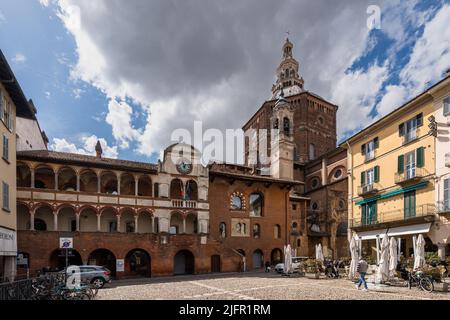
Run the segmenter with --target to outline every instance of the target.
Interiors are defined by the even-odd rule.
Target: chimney
[[[96,156],[97,158],[101,158],[102,156],[102,148],[99,140],[98,139],[96,146],[95,145]]]

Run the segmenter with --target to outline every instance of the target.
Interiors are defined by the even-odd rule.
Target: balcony
[[[197,203],[196,201],[188,200],[183,200],[175,199],[173,200],[172,201],[172,207],[177,208],[186,208],[193,209],[197,208]]]
[[[414,214],[406,215],[404,209],[400,209],[392,211],[388,211],[384,212],[382,211],[377,213],[376,217],[372,217],[371,219],[364,219],[360,216],[356,218],[349,220],[350,228],[355,229],[364,229],[381,228],[384,224],[383,228],[389,225],[409,224],[419,222],[429,222],[434,221],[435,216],[437,209],[434,204],[423,204],[425,205],[416,206]]]
[[[445,165],[446,167],[450,167],[450,153],[447,153],[445,156]]]
[[[423,180],[428,174],[428,172],[423,168],[411,168],[413,169],[408,169],[406,170],[402,173],[396,173],[395,176],[395,183],[399,185],[405,185],[411,183],[417,182]]]
[[[364,186],[359,186],[357,191],[358,195],[358,196],[365,197],[371,196],[377,194],[380,189],[380,187],[378,183],[371,183],[373,184],[362,185]]]

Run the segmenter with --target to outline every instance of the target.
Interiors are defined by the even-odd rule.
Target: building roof
[[[125,170],[144,173],[158,173],[158,165],[150,163],[138,162],[133,161],[99,157],[72,153],[59,152],[44,150],[33,150],[31,151],[17,151],[17,160],[25,160],[42,161],[54,163],[59,163],[71,165],[78,165],[82,166],[103,168],[117,170]]]
[[[246,170],[245,171],[237,170],[235,169],[240,167],[245,169],[250,167],[232,165],[220,164],[213,163],[209,168],[209,172],[210,176],[219,176],[228,178],[231,180],[239,180],[255,182],[259,182],[271,184],[274,183],[293,186],[294,185],[301,185],[305,183],[303,182],[294,180],[280,179],[275,178],[268,176],[264,176],[250,173]]]
[[[21,88],[2,51],[0,49],[0,81],[3,85],[13,101],[16,108],[16,116],[26,118],[35,119],[35,113],[32,107],[27,100]]]
[[[411,99],[381,118],[376,121],[348,138],[339,144],[340,147],[347,148],[346,142],[349,143],[354,140],[366,135],[370,130],[386,121],[412,105],[416,102],[429,96],[431,91],[435,90],[446,81],[450,81],[450,75],[448,70],[446,76],[435,84],[425,90],[421,93]]]

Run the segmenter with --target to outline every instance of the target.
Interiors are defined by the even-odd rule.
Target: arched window
[[[311,143],[309,146],[309,160],[314,160],[316,156],[315,145]]]
[[[192,200],[196,201],[198,198],[198,190],[196,181],[190,180],[186,183],[186,187],[185,198],[187,200]]]
[[[223,222],[221,222],[219,226],[219,233],[221,238],[226,238],[226,224]]]
[[[279,127],[279,120],[277,117],[274,121],[273,127],[274,129],[278,129]]]
[[[38,218],[35,218],[34,221],[34,229],[37,231],[45,231],[47,230],[47,226],[46,222],[42,219]]]
[[[285,117],[284,116],[283,123],[283,130],[285,135],[290,135],[290,122],[289,118]]]
[[[316,177],[312,179],[311,182],[311,189],[315,189],[319,187],[320,186],[320,182],[318,178]]]
[[[159,197],[159,183],[155,183],[154,186],[154,197],[157,198]]]
[[[280,225],[276,224],[274,227],[274,238],[277,239],[281,238],[281,229]]]
[[[230,206],[231,210],[245,210],[245,199],[243,194],[239,192],[233,192],[230,199]]]
[[[285,69],[285,77],[288,78],[289,76],[289,69]]]
[[[292,225],[292,229],[295,230],[298,228],[298,223],[297,222],[293,222]]]
[[[257,193],[252,193],[250,196],[250,215],[253,216],[258,217],[262,216],[263,200],[263,198],[261,194]]]
[[[257,239],[260,238],[260,225],[258,224],[254,224],[253,227],[253,238]]]
[[[170,188],[170,198],[173,199],[183,199],[184,194],[183,187],[183,182],[179,179],[175,179],[171,181]]]

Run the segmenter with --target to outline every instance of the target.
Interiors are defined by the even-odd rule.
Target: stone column
[[[80,230],[80,214],[78,213],[76,213],[76,231],[79,232]]]
[[[53,220],[54,225],[53,229],[54,231],[58,231],[58,212],[56,209],[53,213],[54,222]]]
[[[98,174],[97,177],[97,193],[101,193],[101,174]]]
[[[80,174],[78,170],[76,173],[76,191],[79,192],[80,192]]]
[[[34,221],[35,217],[35,213],[34,209],[30,211],[30,230],[33,231],[35,230]]]
[[[156,232],[155,223],[155,217],[152,215],[151,219],[152,223],[152,228],[151,232],[154,233]]]
[[[186,217],[183,217],[183,232],[181,233],[186,233]]]
[[[116,215],[117,221],[117,232],[121,232],[121,228],[120,221],[121,219],[120,214],[118,214]]]
[[[138,196],[138,181],[139,181],[137,177],[135,177],[135,196]]]
[[[34,168],[31,168],[30,171],[31,175],[31,179],[29,180],[31,180],[30,187],[33,188],[35,187],[35,172]]]
[[[101,214],[99,214],[101,213],[97,214],[97,232],[100,232],[101,230]]]
[[[446,260],[446,256],[445,252],[446,244],[440,243],[437,244],[438,248],[438,255],[441,261],[445,261]]]
[[[134,220],[135,224],[135,233],[138,233],[138,215],[137,213],[134,217],[135,221]]]
[[[117,176],[117,192],[119,196],[121,193],[120,187],[121,181],[121,177],[119,176],[121,175]]]
[[[58,170],[54,170],[54,182],[55,184],[54,189],[57,190],[58,190],[58,172],[59,172]]]

